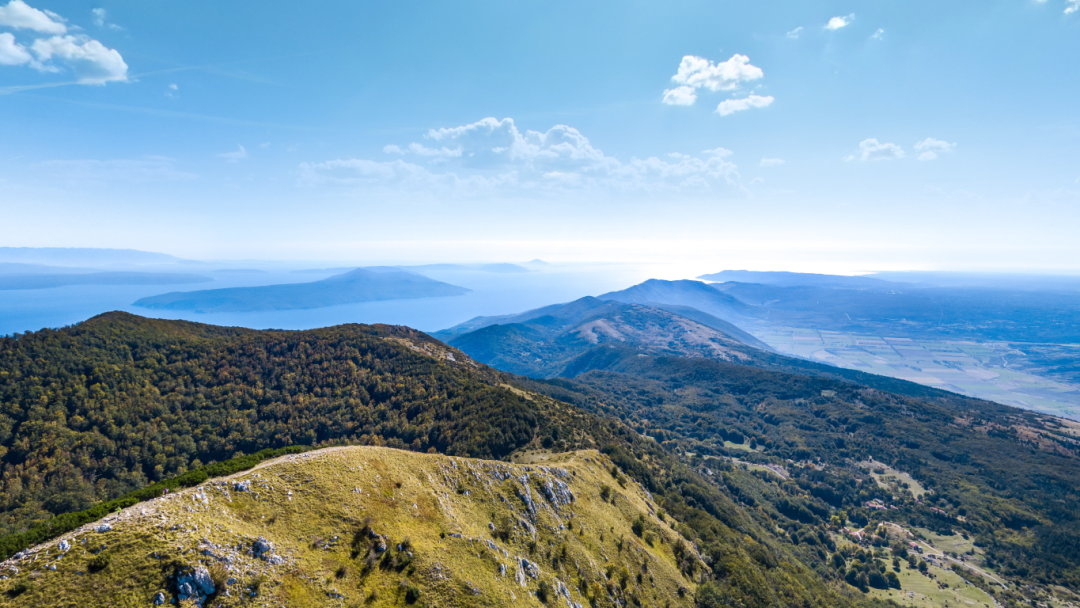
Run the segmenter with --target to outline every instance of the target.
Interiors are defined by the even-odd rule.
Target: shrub
[[[536,594],[537,598],[545,605],[553,594],[553,589],[547,581],[540,581]]]
[[[102,571],[110,565],[111,557],[106,553],[100,553],[88,561],[87,566],[88,571],[93,573]]]

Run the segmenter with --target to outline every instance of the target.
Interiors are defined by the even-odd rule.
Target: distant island
[[[52,273],[44,272],[40,274],[20,273],[0,274],[0,291],[42,289],[81,285],[168,285],[212,282],[213,278],[191,274],[135,272],[92,272]]]
[[[164,310],[186,310],[205,313],[214,312],[244,312],[307,309],[362,302],[464,295],[472,290],[431,279],[415,273],[384,267],[375,269],[359,268],[318,281],[312,282],[167,293],[138,300],[132,305],[144,308]]]

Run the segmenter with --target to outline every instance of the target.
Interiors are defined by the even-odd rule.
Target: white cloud
[[[749,63],[749,58],[744,55],[736,54],[726,61],[715,63],[705,58],[689,55],[683,57],[676,75],[671,80],[680,86],[665,90],[662,102],[668,105],[691,106],[697,101],[697,89],[707,89],[713,91],[737,91],[743,83],[763,78],[763,70]],[[774,98],[752,95],[746,98],[723,101],[716,110],[723,116],[752,107],[764,107],[772,103]]]
[[[871,35],[871,39],[878,40],[884,40],[885,31],[883,28],[879,28]]]
[[[916,143],[914,146],[916,150],[922,152],[918,158],[921,161],[929,161],[937,158],[938,153],[947,153],[952,151],[956,147],[956,143],[951,143],[929,137],[924,140]]]
[[[247,158],[248,154],[246,150],[242,145],[238,145],[238,149],[236,151],[219,154],[218,156],[225,159],[227,162],[234,163]]]
[[[16,42],[13,35],[5,32],[0,34],[0,65],[10,65],[8,66],[28,64],[32,62],[33,58],[24,46]]]
[[[696,88],[704,87],[714,91],[730,91],[738,89],[742,83],[762,78],[764,72],[759,68],[750,64],[748,56],[735,54],[729,60],[715,64],[705,58],[688,55],[682,59],[677,74],[671,78],[675,83]]]
[[[761,167],[768,167],[779,166],[785,164],[785,162],[783,159],[775,158],[762,158],[759,165]]]
[[[93,22],[97,27],[110,29],[113,30],[121,30],[124,29],[120,26],[110,22],[107,19],[107,11],[103,8],[95,8],[91,10],[93,17]]]
[[[803,26],[800,26],[786,33],[786,37],[792,39],[797,39],[803,30]]]
[[[1063,14],[1071,14],[1080,11],[1080,0],[1066,0],[1066,7]]]
[[[725,148],[706,149],[700,156],[672,153],[662,159],[655,157],[622,161],[606,155],[575,128],[559,124],[544,132],[520,131],[512,119],[487,118],[467,125],[429,130],[424,138],[442,145],[434,148],[417,143],[385,146],[384,153],[411,155],[418,160],[414,163],[400,159],[384,162],[367,159],[341,159],[300,164],[301,182],[310,185],[337,184],[393,193],[395,188],[458,195],[477,195],[496,192],[505,195],[516,193],[561,193],[585,191],[604,193],[701,191],[721,186],[727,189],[741,189],[736,166],[725,158],[733,153]]]
[[[855,18],[855,14],[848,14],[850,15],[832,17],[825,26],[825,29],[833,31],[841,29],[851,24]]]
[[[905,153],[901,147],[892,143],[884,143],[880,142],[875,138],[869,138],[859,143],[859,156],[847,156],[844,160],[853,160],[857,159],[863,161],[891,160],[904,158]]]
[[[668,105],[690,106],[694,104],[697,98],[694,87],[684,85],[671,89],[665,90],[662,102]]]
[[[17,29],[26,29],[47,34],[63,34],[67,32],[67,28],[62,19],[57,15],[48,11],[42,11],[29,6],[22,0],[12,0],[5,6],[0,6],[0,25]]]
[[[37,59],[32,66],[41,71],[50,72],[60,71],[50,63],[55,58],[67,65],[73,72],[79,84],[102,84],[112,81],[126,81],[128,66],[117,51],[106,47],[98,41],[81,36],[67,35],[36,39],[30,47]]]
[[[765,96],[751,95],[745,98],[725,100],[718,105],[716,112],[722,116],[726,116],[736,112],[743,111],[752,108],[763,108],[772,104],[775,99],[771,96]]]
[[[411,143],[405,148],[395,145],[387,145],[382,149],[386,153],[404,155],[409,153],[424,157],[449,158],[454,158],[462,156],[462,148],[451,149],[444,147],[438,149],[434,148],[430,148],[418,143]]]
[[[0,33],[0,65],[26,65],[41,72],[58,73],[62,71],[61,66],[71,70],[77,84],[100,85],[114,81],[127,81],[128,67],[119,52],[106,47],[98,41],[81,34],[70,35],[64,19],[51,11],[42,11],[29,6],[22,0],[10,0],[7,5],[0,6],[0,26],[29,30],[50,36],[36,38],[25,46],[16,42],[11,33]],[[105,26],[105,13],[103,9],[93,9],[95,23]]]

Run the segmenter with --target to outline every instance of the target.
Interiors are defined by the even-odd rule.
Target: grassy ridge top
[[[626,605],[691,606],[697,582],[709,572],[689,543],[658,516],[652,497],[633,481],[620,486],[611,475],[612,461],[594,450],[566,453],[541,466],[464,459],[371,447],[326,449],[282,458],[249,471],[132,507],[110,518],[108,532],[89,526],[66,538],[72,548],[61,552],[56,541],[32,550],[22,560],[3,563],[21,570],[3,583],[12,606],[149,605],[160,592],[169,602],[178,592],[177,577],[197,566],[207,567],[215,588],[207,605],[240,606],[252,600],[259,604],[301,606],[388,605],[469,606],[540,605],[537,593],[553,601],[602,606]],[[259,558],[251,550],[260,537],[274,547]]]

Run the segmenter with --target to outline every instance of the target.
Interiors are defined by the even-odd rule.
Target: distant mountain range
[[[836,287],[853,289],[864,288],[886,289],[896,287],[896,283],[888,280],[862,276],[846,276],[788,272],[766,272],[739,270],[726,270],[717,273],[702,275],[696,278],[708,281],[750,283],[781,286],[805,286]]]
[[[315,282],[231,288],[185,292],[175,292],[144,298],[135,302],[133,306],[163,310],[188,310],[198,312],[243,312],[306,309],[370,301],[453,296],[462,295],[471,291],[465,288],[433,280],[418,274],[390,268],[360,268]]]
[[[519,265],[507,263],[490,263],[488,264],[432,264],[422,265],[366,267],[370,270],[375,269],[382,271],[390,269],[421,273],[429,271],[455,271],[497,273],[504,274],[527,273],[532,271]],[[336,268],[304,269],[292,271],[298,274],[314,274],[330,272],[343,272],[354,269],[356,267],[338,267]]]
[[[123,265],[140,265],[190,263],[194,262],[166,254],[128,249],[78,248],[62,248],[0,247],[0,262],[88,267],[97,267]]]

